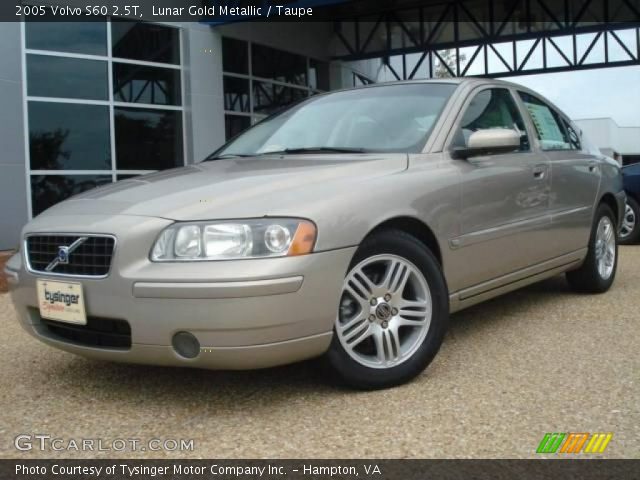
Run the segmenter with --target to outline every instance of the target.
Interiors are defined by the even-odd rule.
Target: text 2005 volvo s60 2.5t
[[[567,117],[544,98],[522,87],[499,81],[468,79],[385,84],[318,95],[268,118],[226,144],[201,163],[132,179],[86,192],[52,207],[25,226],[21,250],[6,266],[13,297],[23,328],[46,344],[87,357],[136,363],[227,369],[261,368],[322,356],[341,379],[358,388],[380,388],[401,383],[420,373],[432,361],[442,342],[450,313],[534,282],[565,272],[569,283],[579,291],[605,292],[614,280],[617,262],[617,228],[626,202],[619,166],[596,152]]]

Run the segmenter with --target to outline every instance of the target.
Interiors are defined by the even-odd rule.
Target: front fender
[[[430,229],[441,244],[442,251],[446,250],[447,239],[459,235],[460,190],[458,171],[449,166],[434,159],[404,171],[385,176],[364,179],[360,181],[352,182],[339,191],[333,190],[333,196],[323,202],[315,202],[312,210],[306,207],[305,212],[318,226],[318,238],[315,250],[322,251],[359,245],[370,232],[380,225],[392,219],[400,217],[408,217],[418,220]]]

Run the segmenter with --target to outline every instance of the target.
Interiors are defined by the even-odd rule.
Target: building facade
[[[334,60],[336,53],[344,52],[345,44],[335,33],[333,22],[249,22],[212,26],[200,23],[110,22],[105,20],[87,23],[0,23],[0,203],[0,250],[14,249],[18,244],[21,228],[31,218],[57,202],[95,186],[200,161],[233,136],[278,109],[319,92],[400,78],[424,78],[452,70],[447,64],[452,42],[457,37],[472,38],[474,22],[419,25],[425,37],[445,46],[436,56],[417,53],[381,57],[365,54],[359,59]],[[583,120],[580,126],[606,154],[620,153],[626,163],[632,161],[638,153],[637,131],[611,127],[610,122]],[[364,22],[360,33],[371,48],[401,48],[407,40],[400,25],[382,29],[377,22]],[[485,44],[484,55],[471,54],[451,60],[470,75],[483,74],[475,69],[474,62],[496,67],[504,63],[492,59]],[[512,19],[504,22],[510,35],[528,34],[526,23]],[[506,74],[498,67],[495,77]],[[349,38],[349,30],[340,34]]]
[[[611,118],[591,118],[589,119],[577,119],[575,121],[592,143],[600,149],[602,153],[616,159],[623,165],[628,165],[640,162],[640,126],[620,126]]]
[[[270,23],[234,24],[215,27],[197,23],[103,22],[83,23],[0,23],[0,146],[0,201],[4,207],[0,216],[0,251],[17,247],[21,228],[28,220],[59,201],[93,187],[147,173],[201,161],[230,138],[275,110],[321,91],[353,85],[364,78],[338,62],[330,62],[331,24]]]

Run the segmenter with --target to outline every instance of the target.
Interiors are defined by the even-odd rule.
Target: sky
[[[527,86],[547,98],[574,120],[578,119],[611,117],[619,126],[640,127],[640,66],[627,66],[542,74],[506,77],[505,80]],[[389,71],[381,71],[377,81],[391,81],[396,80]],[[499,64],[493,59],[489,63],[490,69]],[[398,63],[395,67],[400,72],[402,67]],[[470,75],[483,72],[476,72],[472,69]]]
[[[620,126],[631,126],[640,127],[640,66],[627,66],[521,76],[504,78],[509,81],[522,84],[545,96],[573,119],[610,117]],[[597,41],[595,32],[576,35],[576,42],[578,59],[585,55],[585,64],[605,62],[605,45],[603,36]],[[484,74],[484,53],[474,56],[476,46],[460,48],[462,69],[467,67],[467,75],[471,76]],[[634,57],[639,55],[635,30],[631,28],[616,29],[616,35],[630,50]],[[608,33],[608,54],[610,61],[624,61],[631,59],[612,35]],[[524,70],[543,67],[542,45],[538,44],[531,54]],[[572,36],[567,35],[554,37],[554,41],[563,52],[570,57],[572,49]],[[565,62],[554,48],[547,46],[547,59],[549,67],[566,66]],[[513,61],[512,44],[508,42],[493,44],[496,49],[510,65]],[[491,72],[503,72],[507,70],[494,53],[489,50],[487,61]],[[516,43],[518,59],[523,59],[534,45],[534,40],[523,40]],[[409,72],[421,57],[420,53],[406,55]],[[395,79],[390,72],[383,71],[381,81],[389,81]],[[397,58],[391,57],[391,63],[397,71],[401,71],[401,64]],[[590,52],[588,49],[592,41],[596,42]]]
[[[588,118],[611,117],[620,126],[640,126],[640,66],[630,66],[545,74],[514,77],[507,78],[507,80],[524,85],[538,92],[549,99],[574,120]]]

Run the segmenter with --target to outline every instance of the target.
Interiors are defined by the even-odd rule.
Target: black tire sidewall
[[[390,230],[375,234],[365,240],[358,249],[349,266],[347,273],[360,262],[375,255],[390,254],[404,258],[414,264],[423,274],[430,290],[432,305],[432,315],[430,327],[422,344],[411,357],[395,367],[384,369],[366,367],[349,356],[342,346],[335,330],[327,356],[329,363],[349,386],[364,389],[386,388],[406,382],[424,370],[438,352],[446,331],[449,313],[449,299],[445,280],[439,263],[426,246],[413,237],[401,231]]]

